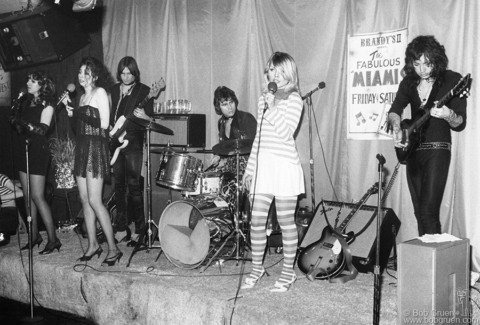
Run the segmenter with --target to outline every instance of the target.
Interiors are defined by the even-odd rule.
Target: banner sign
[[[6,72],[4,71],[2,66],[0,64],[0,106],[10,106],[11,104],[11,87],[10,76],[10,72]]]
[[[390,139],[391,135],[386,133],[386,117],[397,92],[399,83],[402,79],[401,73],[404,66],[405,51],[407,44],[407,29],[349,36],[348,51],[348,98],[347,102],[348,118],[348,129],[347,139]]]

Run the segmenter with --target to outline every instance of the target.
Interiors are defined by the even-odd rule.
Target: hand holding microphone
[[[268,85],[268,94],[267,92],[264,96],[265,100],[265,104],[264,113],[266,112],[269,107],[274,107],[274,101],[275,97],[274,94],[277,90],[277,84],[274,82],[270,82]]]
[[[67,86],[67,90],[63,92],[59,99],[57,103],[57,106],[61,103],[63,102],[66,107],[69,100],[70,102],[69,93],[73,93],[71,92],[75,91],[75,86],[74,84],[70,84]],[[65,101],[63,100],[68,99]]]

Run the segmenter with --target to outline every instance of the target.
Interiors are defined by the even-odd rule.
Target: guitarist
[[[405,54],[404,78],[401,82],[395,99],[389,112],[389,122],[393,130],[394,147],[405,148],[408,144],[402,142],[402,136],[400,120],[405,106],[410,105],[413,120],[417,116],[422,116],[430,110],[431,117],[424,123],[420,129],[418,140],[406,162],[407,180],[417,221],[419,235],[441,233],[441,225],[439,216],[441,203],[447,179],[451,157],[451,130],[458,132],[462,131],[466,125],[466,101],[455,96],[443,106],[435,107],[434,103],[447,94],[458,82],[461,78],[461,74],[447,69],[448,61],[444,47],[432,36],[418,36],[408,44]]]
[[[128,141],[128,145],[121,150],[113,166],[113,170],[115,181],[115,192],[117,215],[115,227],[117,241],[130,241],[129,219],[135,222],[135,233],[131,239],[135,241],[141,233],[145,225],[144,210],[141,181],[140,183],[143,154],[144,127],[128,120],[125,129],[126,133],[124,140]],[[136,60],[130,56],[126,56],[119,61],[116,75],[118,83],[111,88],[112,106],[110,117],[110,125],[117,128],[116,124],[121,116],[148,119],[153,116],[153,100],[149,101],[144,109],[136,107],[149,94],[150,88],[140,82],[140,72]],[[134,246],[136,242],[130,242],[129,246]],[[128,212],[134,213],[128,219]]]

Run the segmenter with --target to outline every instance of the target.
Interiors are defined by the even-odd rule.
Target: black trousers
[[[450,150],[446,149],[425,149],[414,151],[407,164],[407,179],[414,209],[415,216],[417,220],[419,235],[441,233],[440,212],[440,208],[447,180],[451,156]]]

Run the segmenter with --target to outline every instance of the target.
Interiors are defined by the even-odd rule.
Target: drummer
[[[244,111],[238,110],[238,100],[234,91],[224,86],[219,86],[214,93],[214,99],[213,103],[216,114],[221,116],[218,121],[219,143],[230,140],[239,139],[254,139],[256,134],[257,122],[253,115]],[[226,184],[222,192],[226,197],[228,201],[235,198],[236,156],[224,156],[214,155],[211,162],[211,167],[215,167],[215,171],[223,173],[224,177],[223,183]],[[241,182],[248,160],[248,155],[241,155],[239,161],[239,180]]]

